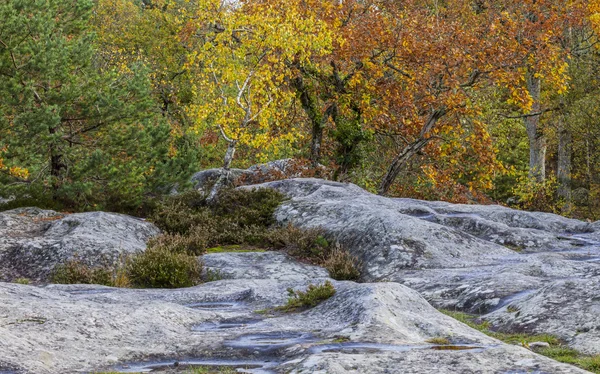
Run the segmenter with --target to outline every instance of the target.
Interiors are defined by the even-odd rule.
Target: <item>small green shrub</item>
[[[201,254],[205,249],[222,245],[243,244],[257,245],[268,243],[270,235],[270,227],[274,222],[274,211],[284,199],[282,193],[269,189],[258,189],[254,190],[244,189],[236,190],[229,189],[219,192],[216,205],[209,205],[201,193],[194,191],[168,198],[158,207],[150,219],[167,234],[190,236],[192,241],[187,243],[195,248],[187,253]],[[187,245],[182,242],[181,238],[164,238],[180,249]]]
[[[55,267],[51,274],[51,282],[58,284],[95,284],[111,286],[113,285],[112,271],[105,267],[91,267],[80,260],[75,258]]]
[[[210,237],[201,230],[194,228],[188,235],[174,234],[164,234],[150,239],[147,245],[148,248],[159,248],[174,253],[181,253],[198,256],[205,253],[210,244]]]
[[[564,202],[559,198],[557,193],[558,189],[558,182],[556,178],[552,176],[541,182],[526,177],[519,180],[517,185],[512,191],[519,200],[515,207],[523,210],[547,212],[560,214],[564,206]]]
[[[255,225],[241,226],[229,218],[224,218],[220,220],[219,228],[211,238],[211,246],[243,244],[252,245],[268,245],[268,239],[270,235],[270,229],[266,227]]]
[[[202,276],[203,283],[204,282],[212,282],[221,280],[226,279],[218,269],[216,270],[206,269]]]
[[[300,258],[314,263],[319,264],[326,260],[329,256],[330,247],[329,243],[325,238],[323,230],[319,228],[301,229],[290,224],[281,228],[275,229],[271,232],[269,240],[272,246],[285,249],[291,256]]]
[[[360,263],[358,259],[350,254],[347,250],[342,249],[338,243],[334,248],[329,255],[329,257],[324,261],[323,266],[328,270],[330,277],[336,280],[350,280],[355,281],[359,280],[361,274],[359,269]]]
[[[183,253],[170,252],[168,249],[161,247],[154,247],[133,256],[127,260],[126,271],[127,277],[133,286],[139,287],[156,288],[178,288],[194,286],[200,283],[202,266],[197,258]]]
[[[449,345],[450,343],[449,339],[444,337],[433,337],[435,338],[428,339],[426,342],[437,345]]]
[[[26,278],[16,278],[14,281],[14,283],[26,285],[29,285],[31,283],[30,279]]]
[[[226,189],[219,192],[216,205],[209,205],[204,195],[197,191],[190,191],[168,198],[158,206],[150,218],[158,227],[169,233],[186,234],[192,227],[201,227],[209,232],[215,230],[220,231],[222,224],[226,223],[225,227],[268,227],[274,223],[274,212],[284,199],[283,194],[271,189]]]
[[[194,190],[177,195],[168,197],[161,203],[157,207],[149,219],[165,232],[173,234],[187,234],[192,227],[200,226],[204,226],[211,221],[212,211],[206,206],[204,194]]]
[[[289,287],[288,291],[289,297],[286,305],[276,308],[278,310],[288,312],[311,308],[314,307],[323,301],[328,299],[334,295],[336,291],[332,283],[327,280],[323,285],[317,285],[309,284],[309,285],[306,291],[295,291]]]
[[[214,213],[218,216],[229,217],[242,227],[253,226],[258,226],[267,227],[275,223],[274,217],[274,213],[277,208],[285,199],[284,195],[276,190],[264,188],[256,189],[226,189],[219,192],[217,205],[214,208]]]

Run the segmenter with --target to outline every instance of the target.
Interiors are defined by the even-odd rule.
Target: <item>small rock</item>
[[[550,344],[546,342],[532,342],[528,344],[528,347],[533,350],[537,349],[550,347]]]

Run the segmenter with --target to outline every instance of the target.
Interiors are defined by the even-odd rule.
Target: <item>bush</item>
[[[206,206],[204,194],[194,190],[166,198],[162,203],[159,203],[156,209],[149,218],[154,223],[162,230],[168,233],[175,234],[187,234],[192,227],[203,226],[211,220],[211,210]]]
[[[331,252],[328,259],[323,264],[330,274],[331,278],[338,280],[351,280],[355,281],[359,280],[361,274],[359,268],[360,264],[357,258],[353,256],[347,251],[341,248],[338,243]]]
[[[194,191],[169,198],[159,206],[150,219],[160,228],[167,233],[193,236],[194,246],[207,248],[221,245],[240,244],[264,244],[268,239],[268,227],[274,223],[274,211],[283,200],[283,195],[276,191],[268,189],[247,190],[249,189],[235,190],[227,189],[219,193],[216,206],[209,206],[201,193]]]
[[[264,188],[256,189],[227,189],[220,191],[217,199],[218,203],[214,206],[214,214],[223,217],[228,217],[242,227],[256,226],[267,227],[275,223],[274,216],[275,210],[285,199],[284,195],[279,192],[272,189]]]
[[[558,183],[555,177],[551,177],[540,183],[528,178],[521,179],[513,191],[518,200],[516,207],[523,210],[545,212],[555,213],[560,214],[565,204],[557,195],[558,187]]]
[[[147,244],[147,248],[158,248],[173,253],[187,254],[191,256],[199,256],[205,253],[211,241],[209,237],[209,234],[194,227],[188,235],[174,234],[164,234],[150,239]]]
[[[14,281],[14,283],[25,285],[29,285],[31,282],[31,280],[27,278],[23,278],[24,277],[20,278],[16,278]]]
[[[329,257],[330,245],[324,236],[324,232],[321,228],[301,229],[291,225],[285,227],[273,230],[271,233],[269,241],[276,248],[283,248],[292,256],[300,258],[318,264],[320,264]]]
[[[183,253],[170,252],[167,248],[159,247],[150,247],[145,251],[128,258],[126,266],[126,273],[127,277],[133,286],[139,287],[156,288],[178,288],[194,286],[200,283],[202,266],[197,258]]]
[[[113,283],[112,271],[105,267],[91,267],[80,260],[76,258],[55,267],[51,275],[51,279],[52,283],[63,284],[96,284],[109,286],[113,286],[114,282]]]
[[[311,308],[335,295],[336,291],[332,283],[327,280],[323,285],[317,285],[309,284],[309,285],[306,291],[295,291],[289,287],[288,290],[289,298],[286,305],[277,308],[276,309],[288,312]]]
[[[302,229],[289,225],[285,227],[272,230],[269,239],[271,245],[276,248],[284,249],[290,255],[301,260],[307,261],[313,264],[325,267],[329,272],[332,278],[338,280],[358,280],[360,277],[360,262],[346,250],[341,247],[339,243],[332,245],[326,240],[324,230],[318,228]]]

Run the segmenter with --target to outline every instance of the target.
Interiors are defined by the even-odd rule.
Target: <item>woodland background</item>
[[[357,184],[373,192],[386,195],[462,202],[501,203],[524,209],[549,211],[585,219],[600,219],[600,0],[411,0],[397,1],[249,0],[240,2],[205,0],[0,0],[0,196],[17,199],[4,206],[35,205],[73,211],[102,209],[143,215],[149,200],[169,192],[173,185],[184,186],[193,172],[210,167],[246,167],[256,163],[288,157],[297,158],[314,175]]]

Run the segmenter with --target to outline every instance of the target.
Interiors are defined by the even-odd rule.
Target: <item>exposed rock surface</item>
[[[577,368],[556,362],[520,347],[507,345],[484,335],[436,311],[417,292],[396,283],[357,284],[352,282],[334,282],[337,292],[333,297],[314,308],[298,313],[266,315],[255,311],[283,304],[286,299],[286,288],[305,289],[310,280],[282,281],[279,274],[273,274],[274,279],[249,279],[241,273],[242,278],[218,281],[187,289],[169,290],[137,290],[90,286],[50,286],[42,288],[0,282],[0,369],[35,374],[89,372],[104,370],[138,371],[150,365],[185,363],[224,365],[250,369],[255,373],[451,373],[584,373]],[[426,341],[438,337],[447,337],[456,349],[445,350]],[[322,283],[327,278],[314,278],[311,283]],[[263,266],[252,270],[259,273]],[[267,262],[274,258],[263,258]]]
[[[329,277],[328,272],[323,268],[300,263],[294,260],[284,253],[274,252],[257,252],[239,253],[232,252],[228,253],[220,253],[208,254],[203,256],[204,266],[221,276],[228,279],[269,279],[285,281],[296,280],[308,280]]]
[[[121,255],[145,249],[147,240],[158,233],[158,229],[152,224],[139,219],[123,215],[101,212],[82,213],[66,215],[52,211],[35,208],[20,208],[0,213],[0,280],[11,280],[22,276],[36,281],[46,281],[50,273],[55,266],[75,256],[91,265],[110,263],[117,260]]]
[[[299,177],[308,170],[307,168],[294,159],[281,159],[251,166],[247,169],[239,169],[233,168],[229,169],[230,173],[231,182],[235,182],[239,185],[248,185],[260,183],[270,180]],[[208,192],[217,180],[223,171],[222,167],[200,171],[194,174],[190,180],[195,189],[205,192]]]
[[[466,205],[387,198],[371,194],[352,184],[344,184],[314,179],[293,179],[266,183],[258,186],[278,189],[291,197],[276,212],[277,220],[282,224],[291,222],[302,227],[320,226],[362,260],[364,281],[396,281],[417,290],[435,306],[482,314],[499,328],[556,334],[577,348],[590,353],[600,353],[600,297],[598,286],[600,282],[600,228],[598,222],[591,224],[546,213],[523,212],[499,206]],[[519,307],[522,313],[509,313]]]
[[[167,365],[175,372],[175,364],[229,365],[253,373],[453,373],[584,373],[579,369],[542,357],[524,348],[499,342],[438,312],[430,305],[479,313],[499,329],[557,334],[576,348],[589,353],[600,353],[600,226],[548,214],[521,212],[497,206],[475,206],[379,197],[354,186],[314,179],[294,179],[267,183],[260,186],[275,188],[291,196],[276,212],[277,221],[307,227],[320,226],[362,260],[364,279],[375,283],[334,282],[324,269],[296,262],[284,254],[271,252],[215,253],[203,256],[206,267],[227,279],[185,289],[169,290],[120,289],[90,285],[51,285],[44,288],[0,282],[0,373],[37,374],[62,374],[103,371],[138,372],[152,365]],[[159,231],[151,224],[135,218],[105,213],[63,214],[31,208],[0,213],[0,273],[5,280],[21,276],[43,281],[55,265],[75,255],[93,264],[114,260],[122,254],[143,250],[148,239]],[[330,299],[309,310],[296,313],[262,313],[286,302],[288,288],[299,290],[330,279],[338,292]],[[450,346],[440,346],[427,342],[434,338],[449,338]]]

